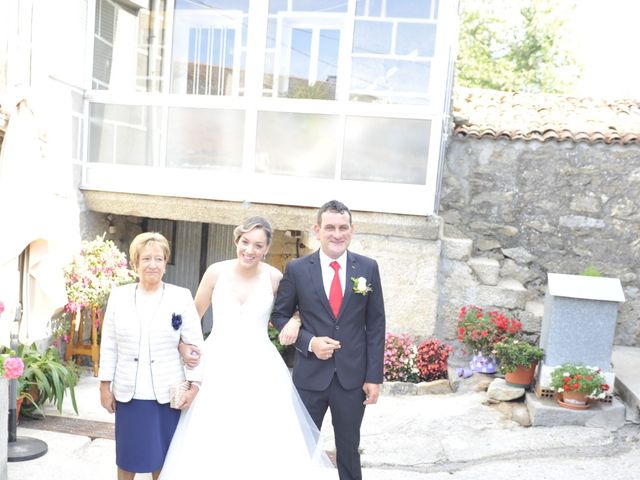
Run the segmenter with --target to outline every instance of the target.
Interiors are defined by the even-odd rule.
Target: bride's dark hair
[[[272,240],[272,228],[269,222],[263,217],[255,216],[256,217],[251,217],[245,220],[242,224],[237,226],[234,230],[234,240],[236,244],[239,240],[241,235],[250,231],[257,228],[263,230],[267,238],[267,245],[270,245]]]

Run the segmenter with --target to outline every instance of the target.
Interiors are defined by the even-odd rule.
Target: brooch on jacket
[[[174,330],[178,330],[181,327],[182,323],[182,316],[179,314],[173,313],[172,316],[171,320],[171,324]]]

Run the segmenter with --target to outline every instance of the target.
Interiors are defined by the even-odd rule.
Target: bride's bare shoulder
[[[270,265],[266,264],[263,265],[268,269],[268,271],[273,289],[274,293],[276,291],[279,284],[283,276],[281,272],[276,268]]]
[[[221,273],[222,272],[232,267],[233,260],[226,260],[224,261],[216,262],[210,265],[205,272],[203,278],[207,279],[215,284]]]

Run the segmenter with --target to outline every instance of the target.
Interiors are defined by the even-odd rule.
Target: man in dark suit
[[[354,231],[350,210],[343,204],[334,200],[320,207],[314,230],[321,246],[319,251],[288,263],[278,289],[271,321],[278,329],[282,329],[297,310],[300,315],[302,325],[295,344],[297,352],[293,370],[293,382],[316,425],[320,428],[326,411],[330,408],[335,437],[338,471],[341,480],[362,479],[359,449],[361,425],[366,405],[377,402],[383,378],[383,362],[385,338],[385,316],[382,289],[378,266],[375,260],[347,250]]]

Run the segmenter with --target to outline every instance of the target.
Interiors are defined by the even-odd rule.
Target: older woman
[[[189,406],[199,390],[200,373],[199,368],[184,370],[178,349],[180,341],[201,345],[203,341],[199,317],[189,290],[162,281],[170,254],[169,242],[161,234],[148,232],[138,235],[130,245],[130,262],[139,277],[139,282],[118,287],[111,292],[103,323],[99,374],[101,403],[110,413],[115,413],[116,459],[119,480],[132,480],[137,472],[152,472],[153,479],[157,479],[180,416],[180,410]],[[170,407],[170,388],[185,380],[192,382],[175,410]]]

